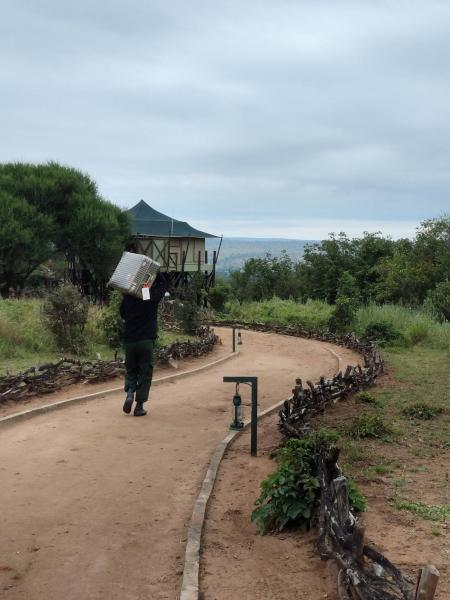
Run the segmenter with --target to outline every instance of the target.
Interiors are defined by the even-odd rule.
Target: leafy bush
[[[191,298],[186,297],[181,301],[176,303],[176,314],[183,331],[187,334],[194,335],[197,331],[201,322],[201,316],[200,309],[197,304],[196,301]]]
[[[401,335],[399,331],[397,331],[393,325],[389,323],[385,323],[381,322],[377,323],[376,322],[368,325],[364,331],[363,335],[363,339],[371,342],[375,342],[381,345],[385,345],[401,339]]]
[[[338,283],[334,312],[330,324],[331,328],[338,332],[345,332],[353,320],[359,301],[359,290],[356,278],[350,272],[346,271],[341,276]]]
[[[289,525],[294,524],[306,529],[311,527],[318,510],[320,493],[320,486],[317,476],[318,456],[324,452],[328,452],[332,444],[336,442],[338,436],[336,432],[322,430],[302,439],[289,440],[285,446],[275,452],[275,456],[279,463],[277,471],[265,479],[261,485],[261,493],[256,502],[257,507],[252,514],[252,521],[257,524],[262,534],[272,531],[280,531]],[[350,500],[353,507],[362,506],[363,502],[354,485]]]
[[[224,311],[226,302],[230,299],[231,295],[231,288],[230,284],[226,281],[222,279],[217,279],[213,287],[209,290],[208,294],[208,298],[210,306],[215,310],[219,312]]]
[[[402,414],[407,417],[416,419],[429,420],[437,416],[443,412],[443,409],[440,407],[436,407],[422,402],[418,402],[413,404],[406,407],[402,410]]]
[[[332,317],[330,321],[330,328],[334,331],[341,333],[345,332],[354,318],[355,310],[354,302],[350,298],[344,297],[337,298]]]
[[[392,433],[391,429],[383,420],[379,415],[366,414],[354,418],[348,430],[348,434],[352,439],[373,438],[383,438]]]
[[[108,306],[104,307],[99,322],[99,326],[109,347],[116,349],[120,347],[122,343],[124,328],[123,321],[119,313],[119,309],[122,299],[122,295],[119,291],[115,290],[110,294]]]
[[[445,282],[438,283],[434,289],[429,291],[424,303],[424,310],[440,321],[450,321],[450,281],[443,281]]]
[[[55,344],[59,351],[82,354],[86,347],[86,341],[85,329],[88,317],[89,307],[88,301],[82,296],[76,287],[70,284],[65,284],[51,292],[48,297],[43,306],[43,319],[54,339]]]

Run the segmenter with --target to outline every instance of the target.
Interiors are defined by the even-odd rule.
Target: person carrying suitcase
[[[122,409],[126,414],[130,414],[135,400],[134,416],[143,416],[147,414],[144,405],[148,399],[152,382],[155,359],[155,341],[157,337],[157,324],[158,306],[168,289],[167,281],[159,273],[150,289],[150,300],[144,300],[128,294],[124,294],[120,307],[120,315],[124,321],[124,333],[125,365],[126,369],[124,389],[126,393],[126,398]]]

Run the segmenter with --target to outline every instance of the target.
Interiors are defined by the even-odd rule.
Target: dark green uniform
[[[153,374],[153,370],[155,362],[154,351],[155,340],[157,336],[157,319],[158,305],[167,290],[167,286],[164,279],[159,275],[150,290],[150,300],[145,301],[130,295],[124,295],[120,308],[120,315],[125,320],[124,337],[125,359],[126,372],[125,381],[125,392],[132,391],[136,393],[135,399],[137,403],[143,403],[148,400]]]

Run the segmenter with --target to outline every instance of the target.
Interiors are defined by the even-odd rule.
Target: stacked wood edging
[[[323,560],[333,559],[338,569],[337,586],[340,600],[433,600],[440,573],[434,566],[427,566],[420,570],[417,584],[413,591],[413,582],[383,555],[365,542],[364,530],[349,504],[348,482],[338,465],[339,449],[334,446],[329,454],[320,456],[318,470],[321,493],[318,527],[317,550]],[[374,343],[358,340],[354,334],[340,335],[327,331],[313,331],[291,326],[272,325],[263,323],[242,323],[235,321],[225,321],[216,324],[243,329],[301,337],[334,343],[354,350],[362,354],[364,365],[348,366],[344,373],[340,372],[331,378],[323,377],[315,384],[307,380],[305,388],[301,379],[297,379],[292,397],[284,403],[283,409],[279,412],[279,429],[288,438],[300,438],[310,430],[309,419],[350,394],[373,385],[384,370],[384,364],[378,348]]]
[[[76,383],[93,383],[102,382],[115,377],[123,375],[125,371],[124,358],[117,357],[111,360],[84,361],[62,358],[60,361],[30,368],[16,375],[7,375],[0,377],[0,404],[9,400],[14,401],[19,401],[33,396],[52,393],[68,385]],[[197,357],[209,354],[219,340],[218,336],[210,328],[204,327],[199,332],[198,338],[193,341],[176,342],[158,349],[157,360],[158,364],[164,364],[170,361],[190,357]]]

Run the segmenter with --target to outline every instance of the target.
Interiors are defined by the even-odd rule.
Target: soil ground
[[[295,599],[314,600],[324,599],[337,600],[335,571],[318,558],[314,543],[316,534],[290,531],[277,535],[259,536],[255,525],[250,522],[250,516],[259,493],[261,480],[276,469],[276,463],[268,456],[282,441],[276,425],[276,415],[264,419],[259,433],[260,450],[257,459],[248,455],[249,433],[245,433],[228,449],[220,466],[216,485],[209,505],[203,540],[203,551],[201,563],[201,600],[291,600]],[[449,480],[450,464],[448,452],[441,443],[441,451],[422,439],[424,428],[446,431],[444,414],[435,423],[421,424],[414,435],[407,434],[387,443],[381,440],[350,442],[342,437],[342,463],[345,472],[354,476],[367,499],[368,509],[363,516],[368,540],[415,581],[418,569],[426,564],[436,564],[441,574],[436,600],[450,599],[450,523],[434,523],[397,509],[393,501],[401,491],[417,501],[434,505],[449,505]],[[333,407],[313,424],[317,427],[338,428],[343,432],[355,416],[365,409],[353,398]],[[388,374],[375,389],[380,391],[396,384]],[[385,418],[394,418],[389,407],[384,407]]]
[[[330,350],[332,346],[314,341],[245,331],[240,356],[204,372],[155,387],[152,391],[148,416],[140,419],[122,414],[123,393],[116,393],[2,428],[0,452],[0,502],[1,508],[0,571],[0,594],[8,600],[151,600],[176,599],[180,585],[187,529],[193,506],[213,448],[227,433],[231,415],[232,386],[221,383],[224,375],[254,375],[260,378],[260,407],[264,408],[288,397],[296,375],[314,379],[337,371],[337,358]],[[333,348],[342,358],[342,366],[358,359],[350,351]],[[230,348],[230,331],[217,329],[225,345]],[[65,393],[51,396],[54,401],[67,397]],[[248,403],[247,392],[243,390],[244,403]],[[70,390],[71,395],[79,395],[79,390]]]

